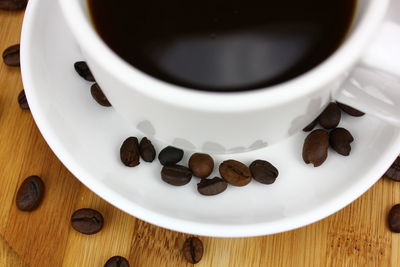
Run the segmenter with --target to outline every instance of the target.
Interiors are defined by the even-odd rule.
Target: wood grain
[[[108,204],[85,187],[66,170],[49,148],[37,129],[29,111],[20,110],[16,100],[22,86],[19,69],[0,64],[0,224],[0,266],[102,266],[109,257],[119,255],[128,258],[132,266],[146,267],[177,266],[189,266],[182,257],[180,249],[187,235],[163,229],[146,223],[128,215]],[[201,237],[205,246],[205,253],[201,262],[196,266],[219,266],[237,267],[252,266],[283,266],[308,267],[333,266],[400,266],[399,254],[400,250],[400,235],[391,233],[387,228],[386,221],[387,212],[393,204],[400,202],[400,183],[382,179],[359,199],[341,211],[315,224],[293,231],[264,237],[231,239],[211,238]],[[24,178],[34,174],[40,175],[46,183],[46,194],[42,207],[31,213],[20,212],[14,205],[16,190]],[[104,228],[100,233],[90,236],[79,234],[70,227],[69,220],[73,211],[83,207],[95,208],[102,212],[106,220]],[[23,13],[0,11],[0,51],[13,44],[18,43]]]

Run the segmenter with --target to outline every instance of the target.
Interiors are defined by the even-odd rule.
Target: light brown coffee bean
[[[228,183],[234,186],[244,186],[248,184],[251,180],[252,178],[251,173],[248,167],[244,164],[238,161],[234,160],[227,160],[220,164],[219,169],[219,171],[223,179]]]
[[[325,130],[319,129],[311,132],[306,138],[304,142],[303,149],[303,154],[302,152],[303,159],[306,164],[312,164],[317,167],[323,164],[327,158],[329,145],[329,133]]]

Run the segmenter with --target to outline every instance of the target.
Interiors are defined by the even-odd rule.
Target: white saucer
[[[134,216],[161,227],[193,234],[226,237],[252,236],[270,234],[297,228],[321,219],[337,211],[353,201],[374,184],[391,164],[400,152],[400,131],[368,115],[358,119],[345,115],[340,125],[348,128],[356,138],[350,157],[345,158],[331,151],[325,164],[318,168],[305,165],[300,157],[305,133],[300,133],[281,143],[253,152],[215,157],[216,161],[232,158],[248,163],[255,159],[266,159],[278,167],[280,174],[275,184],[267,186],[254,182],[243,188],[230,187],[221,195],[210,197],[201,196],[196,189],[196,178],[184,187],[173,187],[163,182],[160,177],[160,165],[157,160],[151,164],[143,163],[135,168],[127,168],[119,161],[119,149],[122,142],[128,136],[144,136],[136,129],[126,124],[112,109],[99,106],[91,97],[89,88],[91,84],[81,79],[74,71],[73,62],[83,59],[63,19],[56,0],[36,0],[29,3],[23,27],[21,56],[24,86],[34,118],[45,139],[59,158],[72,173],[94,192],[115,206]],[[166,145],[154,142],[158,150]],[[188,151],[182,163],[187,163]]]

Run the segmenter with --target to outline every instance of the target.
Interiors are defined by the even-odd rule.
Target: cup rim
[[[237,112],[252,111],[274,106],[287,102],[294,101],[299,98],[317,91],[324,85],[334,80],[355,63],[362,54],[365,48],[385,16],[389,0],[371,0],[368,5],[357,26],[340,47],[326,60],[306,73],[287,81],[276,85],[254,90],[233,92],[219,92],[195,90],[168,83],[153,77],[137,69],[125,61],[109,48],[97,33],[84,11],[80,2],[87,0],[59,0],[62,11],[71,30],[83,52],[108,72],[141,95],[174,105],[192,109],[219,112]]]

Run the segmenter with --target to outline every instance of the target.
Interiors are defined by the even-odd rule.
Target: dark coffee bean
[[[104,94],[100,87],[97,83],[96,83],[91,86],[91,94],[95,101],[99,104],[106,107],[110,107],[111,105],[110,103]]]
[[[400,204],[397,204],[392,207],[388,215],[388,224],[389,228],[392,232],[399,233],[400,233]]]
[[[318,118],[313,121],[303,129],[304,132],[308,132],[314,129],[318,122]]]
[[[71,217],[71,224],[74,229],[79,232],[85,234],[89,235],[94,234],[100,231],[103,227],[104,223],[104,219],[101,213],[95,210],[87,208],[83,208],[85,209],[80,209],[74,212]]]
[[[316,167],[320,166],[326,159],[328,154],[329,142],[329,133],[325,130],[319,129],[311,132],[306,138],[304,142],[302,155],[303,159],[306,164],[312,163]]]
[[[18,101],[20,108],[24,110],[28,110],[30,109],[29,106],[25,93],[25,91],[23,90],[19,93],[18,97]]]
[[[192,173],[189,168],[179,165],[167,165],[162,168],[161,175],[163,181],[171,185],[177,186],[181,186],[186,184],[189,183],[192,177]]]
[[[219,169],[219,171],[223,179],[228,183],[234,186],[244,186],[250,183],[252,176],[251,178],[251,173],[248,167],[242,163],[238,161],[234,160],[227,160],[220,164]]]
[[[337,104],[332,102],[325,109],[320,115],[318,119],[319,124],[326,129],[332,129],[336,127],[340,123],[341,117],[341,112]]]
[[[123,164],[129,167],[134,167],[140,164],[140,154],[139,150],[138,139],[135,137],[128,137],[123,143],[120,149],[120,157]]]
[[[204,251],[203,244],[201,240],[196,237],[191,237],[187,239],[186,240],[183,246],[182,251],[183,255],[188,262],[192,264],[195,264],[199,262],[202,258]]]
[[[205,178],[209,176],[212,172],[214,168],[214,161],[212,157],[210,155],[201,153],[195,153],[190,157],[189,162],[189,167],[193,173],[194,176],[201,178]]]
[[[74,67],[77,73],[83,78],[88,81],[95,82],[95,79],[90,70],[86,62],[82,61],[81,61],[74,63]]]
[[[346,113],[352,116],[356,117],[360,117],[365,115],[365,113],[353,108],[352,107],[339,102],[337,102],[338,107]]]
[[[130,266],[128,260],[121,256],[113,256],[115,257],[111,257],[105,264],[104,267],[128,267]]]
[[[213,179],[201,179],[200,181],[197,185],[198,192],[203,195],[207,196],[211,196],[219,194],[225,191],[228,185],[224,180],[218,177],[214,177]]]
[[[140,153],[141,156],[144,161],[149,162],[153,162],[156,156],[156,152],[155,149],[150,140],[149,140],[145,137],[141,139],[139,147]]]
[[[384,175],[386,177],[395,181],[396,181],[400,182],[400,158],[396,158],[396,159],[390,167],[386,172]]]
[[[256,161],[252,162],[249,168],[254,179],[261,183],[266,184],[270,184],[274,183],[279,174],[278,170],[270,163],[264,160],[254,160]]]
[[[20,10],[25,9],[26,5],[27,7],[28,0],[0,0],[0,9],[5,10]]]
[[[160,151],[158,158],[161,164],[165,166],[168,165],[172,165],[176,164],[180,161],[182,160],[184,154],[183,150],[170,146],[167,147]]]
[[[17,67],[20,66],[20,45],[18,44],[8,47],[6,50],[5,49],[2,55],[4,63],[9,66]],[[0,0],[0,4],[1,2],[1,0]]]
[[[40,205],[42,201],[44,196],[45,186],[41,178],[37,176],[30,176],[23,181],[18,190],[16,198],[16,204],[19,209],[23,211],[32,211],[36,209]]]
[[[330,146],[338,153],[344,156],[348,156],[349,155],[351,150],[351,145],[349,144],[355,140],[349,131],[343,128],[336,128],[330,132],[329,138]]]

